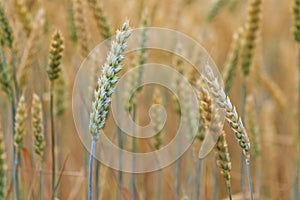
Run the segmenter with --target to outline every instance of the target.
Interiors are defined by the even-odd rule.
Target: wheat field
[[[0,0],[0,199],[46,199],[157,200],[172,199],[176,200],[225,199],[300,199],[300,0],[216,0],[212,1],[194,0],[50,0]],[[143,137],[144,132],[128,123],[123,114],[140,126],[151,124],[153,136]],[[181,156],[169,162],[168,154],[159,154],[173,141],[176,145],[169,156],[182,151]],[[104,148],[108,140],[126,155],[134,155],[127,160],[121,159],[123,154]],[[170,80],[170,85],[140,85],[152,79],[163,81]],[[156,152],[155,161],[139,160],[139,155],[145,155],[149,152]],[[184,41],[192,41],[202,46],[199,54]],[[164,65],[175,71],[176,76],[163,74]],[[172,48],[172,52],[149,48],[153,45]],[[181,123],[185,124],[182,138],[177,138]],[[158,63],[155,74],[150,74],[152,63]],[[190,40],[179,39],[174,36],[180,32]],[[205,147],[210,150],[203,157],[200,149]],[[200,66],[194,66],[189,60],[192,56]],[[119,127],[118,121],[127,127],[127,133]],[[109,163],[98,161],[109,157]],[[153,167],[157,170],[142,171]],[[165,32],[172,35],[158,34]]]

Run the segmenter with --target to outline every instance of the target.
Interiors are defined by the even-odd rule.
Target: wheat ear
[[[5,60],[5,58],[1,52],[0,54],[0,83],[3,91],[7,94],[9,98],[11,98],[12,90],[11,82],[11,78],[8,69],[7,64]]]
[[[23,145],[23,140],[25,133],[25,122],[27,117],[27,113],[25,100],[24,96],[22,96],[19,101],[16,112],[15,121],[15,132],[14,143],[18,151],[19,151],[22,149]]]
[[[100,5],[98,0],[88,0],[89,5],[92,10],[93,14],[97,24],[98,29],[100,30],[102,35],[104,39],[107,39],[111,37],[112,35],[112,30],[111,26],[108,22],[107,18],[104,13],[102,6]]]
[[[241,63],[244,75],[246,76],[248,75],[250,71],[250,67],[252,63],[252,58],[258,31],[260,26],[261,16],[261,10],[262,0],[250,0],[249,3],[248,7],[247,22],[244,31],[242,47],[241,54]]]
[[[27,37],[29,36],[33,28],[31,17],[31,15],[24,1],[25,0],[15,0],[15,5],[17,9],[17,13],[20,21],[22,25]]]
[[[229,199],[231,200],[232,199],[231,188],[230,178],[231,164],[230,157],[228,149],[226,138],[224,130],[220,135],[216,144],[215,152],[216,156],[217,165],[221,171],[221,173],[226,182],[226,183],[228,190]]]
[[[206,75],[204,78],[205,82],[208,84],[210,91],[211,94],[215,99],[220,107],[220,108],[224,109],[224,111],[226,119],[234,133],[237,141],[242,149],[244,154],[246,157],[246,159],[250,159],[250,142],[245,128],[243,124],[236,111],[236,109],[232,104],[229,97],[227,96],[226,95],[224,91],[219,84],[217,79],[214,75],[210,68],[207,65],[206,70]]]
[[[75,21],[77,32],[78,30],[78,37],[79,41],[80,49],[81,56],[85,58],[89,54],[90,50],[90,37],[89,33],[87,29],[86,14],[86,6],[85,1],[81,0],[74,0]]]
[[[10,25],[8,17],[7,17],[3,7],[0,6],[0,18],[1,32],[0,41],[2,46],[6,45],[7,46],[10,48],[12,48],[14,39],[13,32],[11,25]]]
[[[32,123],[33,132],[34,140],[34,150],[37,155],[38,156],[40,161],[42,162],[44,153],[45,143],[44,133],[43,122],[43,115],[41,102],[39,97],[37,97],[39,96],[35,94],[33,95],[31,111]]]
[[[223,80],[224,78],[225,90],[226,94],[229,94],[230,91],[232,86],[234,77],[235,77],[236,71],[238,64],[240,51],[241,41],[240,42],[242,33],[243,35],[243,30],[241,27],[235,34],[234,32],[232,43],[229,52],[228,57],[225,63],[224,69]]]
[[[236,111],[236,109],[232,104],[229,97],[227,96],[226,95],[223,89],[219,84],[217,79],[214,75],[212,71],[209,66],[205,66],[205,77],[203,77],[208,86],[210,90],[211,95],[213,96],[217,103],[220,108],[224,109],[225,118],[229,124],[235,135],[235,137],[244,154],[246,162],[248,174],[248,180],[250,191],[250,199],[252,200],[253,198],[252,184],[251,180],[250,169],[250,142],[245,128],[241,119],[238,115]]]
[[[89,129],[92,136],[92,145],[89,164],[89,188],[88,199],[91,200],[92,198],[92,177],[93,155],[96,141],[100,137],[100,132],[104,127],[106,123],[106,119],[109,111],[109,107],[111,102],[111,97],[114,91],[114,88],[119,78],[118,73],[122,70],[123,66],[121,64],[125,57],[123,53],[127,46],[127,40],[131,33],[131,31],[129,28],[129,23],[127,20],[123,25],[120,31],[118,30],[116,34],[115,40],[111,44],[110,50],[107,56],[106,61],[102,68],[102,73],[99,78],[97,87],[94,93],[94,99],[92,103],[92,110],[90,114],[90,118]]]
[[[45,12],[43,8],[39,9],[34,19],[33,24],[33,28],[27,41],[25,45],[24,53],[23,54],[20,62],[20,66],[18,76],[19,84],[21,91],[24,89],[24,86],[27,82],[28,69],[30,69],[33,60],[34,60],[37,49],[38,43],[42,37],[43,33],[43,28],[45,21]]]
[[[40,200],[42,200],[43,196],[43,180],[42,165],[44,153],[45,143],[44,131],[43,124],[43,116],[42,105],[39,97],[35,94],[33,94],[32,104],[31,111],[32,126],[33,130],[34,142],[34,150],[39,159],[40,163]]]

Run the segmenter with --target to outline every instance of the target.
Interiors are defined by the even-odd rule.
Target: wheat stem
[[[195,164],[195,175],[200,175],[195,177],[195,189],[194,200],[200,200],[201,198],[201,187],[202,181],[203,165],[203,159],[196,159]]]
[[[133,103],[132,108],[132,117],[133,121],[132,132],[132,153],[133,151],[132,160],[132,171],[131,186],[132,200],[134,200],[136,199],[136,195],[135,174],[135,160],[136,144],[135,132],[136,114],[136,105],[137,104]]]
[[[231,185],[229,185],[227,186],[228,192],[228,194],[229,200],[232,200],[232,196]]]
[[[55,133],[54,116],[54,108],[53,103],[54,105],[53,93],[53,89],[54,83],[52,80],[50,83],[50,114],[51,132],[51,148],[52,166],[52,190],[54,193],[55,183],[55,177],[56,169],[55,152]]]
[[[213,169],[211,170],[213,170],[212,174],[213,172],[212,176],[213,175],[212,179],[213,187],[213,193],[212,197],[213,195],[213,200],[217,200],[218,194],[218,185],[217,181],[218,183],[217,176],[217,167],[216,162],[213,162]],[[216,160],[216,156],[213,157],[214,161]]]
[[[11,49],[12,59],[13,75],[13,80],[15,88],[16,98],[17,102],[19,99],[19,88],[17,79],[17,75],[16,60],[16,55],[14,50],[13,49],[12,47]]]
[[[251,172],[250,163],[250,159],[246,158],[247,175],[249,187],[250,193],[250,200],[253,200],[253,191],[251,177]]]
[[[41,165],[39,170],[40,174],[40,179],[39,181],[40,185],[40,189],[39,187],[40,191],[39,198],[41,200],[43,199],[43,177],[42,164]]]
[[[92,140],[91,149],[89,163],[89,185],[88,200],[92,200],[93,194],[93,183],[92,179],[93,167],[93,159],[95,147],[96,142],[97,138],[94,136],[93,135]]]
[[[243,152],[241,154],[241,168],[240,166],[241,175],[240,186],[242,194],[242,199],[245,199],[245,182],[244,178],[245,176],[245,165],[244,160],[245,158]],[[242,86],[242,113],[241,118],[243,123],[244,123],[246,107],[246,99],[247,89],[246,84],[244,79]]]

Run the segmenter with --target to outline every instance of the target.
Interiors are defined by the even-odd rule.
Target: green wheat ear
[[[300,0],[294,0],[293,3],[293,32],[295,41],[300,42]]]
[[[60,32],[58,31],[56,31],[53,35],[51,43],[49,52],[50,52],[47,70],[48,76],[51,81],[58,79],[61,70],[59,67],[61,63],[63,50],[64,50],[63,42],[63,38]]]
[[[6,195],[6,191],[7,177],[6,179],[7,173],[6,156],[4,141],[4,137],[3,132],[0,128],[0,199],[5,199]]]
[[[10,48],[14,47],[13,46],[13,44],[14,38],[12,28],[9,23],[9,21],[7,17],[3,8],[3,7],[0,6],[0,34],[1,32],[0,41],[2,46],[6,45]]]
[[[0,55],[0,83],[3,91],[10,97],[11,93],[11,78],[9,73],[8,68],[4,60],[2,53]]]

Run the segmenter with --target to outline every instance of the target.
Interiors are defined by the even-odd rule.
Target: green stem
[[[12,157],[13,167],[13,176],[12,193],[12,199],[14,200],[16,195],[17,200],[18,198],[18,176],[17,172],[16,155],[16,148],[14,144],[13,147]],[[13,90],[11,84],[10,86],[11,96],[9,97],[11,101],[12,123],[12,141],[14,141],[15,133],[15,119],[16,111],[15,98]],[[4,51],[2,52],[3,56],[3,60],[4,59],[3,63],[7,68],[6,55]]]
[[[133,125],[132,132],[133,130],[132,135],[132,154],[133,152],[132,161],[132,178],[131,183],[132,187],[131,188],[132,192],[131,190],[132,196],[132,200],[136,200],[136,194],[135,187],[136,189],[135,180],[135,172],[134,174],[135,168],[135,154],[134,154],[136,151],[136,145],[135,130],[136,114],[136,106],[134,102],[132,108]]]
[[[52,164],[52,192],[54,192],[55,186],[55,180],[56,170],[55,153],[55,133],[54,116],[54,112],[53,99],[54,101],[53,95],[54,83],[52,80],[50,83],[50,111],[51,129],[51,146]],[[55,196],[55,194],[52,195]]]
[[[227,186],[228,192],[228,194],[229,200],[232,200],[232,196],[231,185],[229,185]]]
[[[241,152],[241,169],[240,167],[241,172],[240,189],[241,187],[242,199],[244,200],[245,198],[245,166],[245,161],[244,163],[245,158],[243,152]],[[244,122],[246,111],[246,98],[247,90],[245,76],[244,79],[242,87],[242,113],[241,118],[243,123],[245,124]]]
[[[16,63],[16,59],[15,50],[14,52],[13,48],[11,49],[12,59],[13,75],[13,80],[15,88],[16,98],[18,101],[19,99],[19,90],[17,78],[17,70]]]

